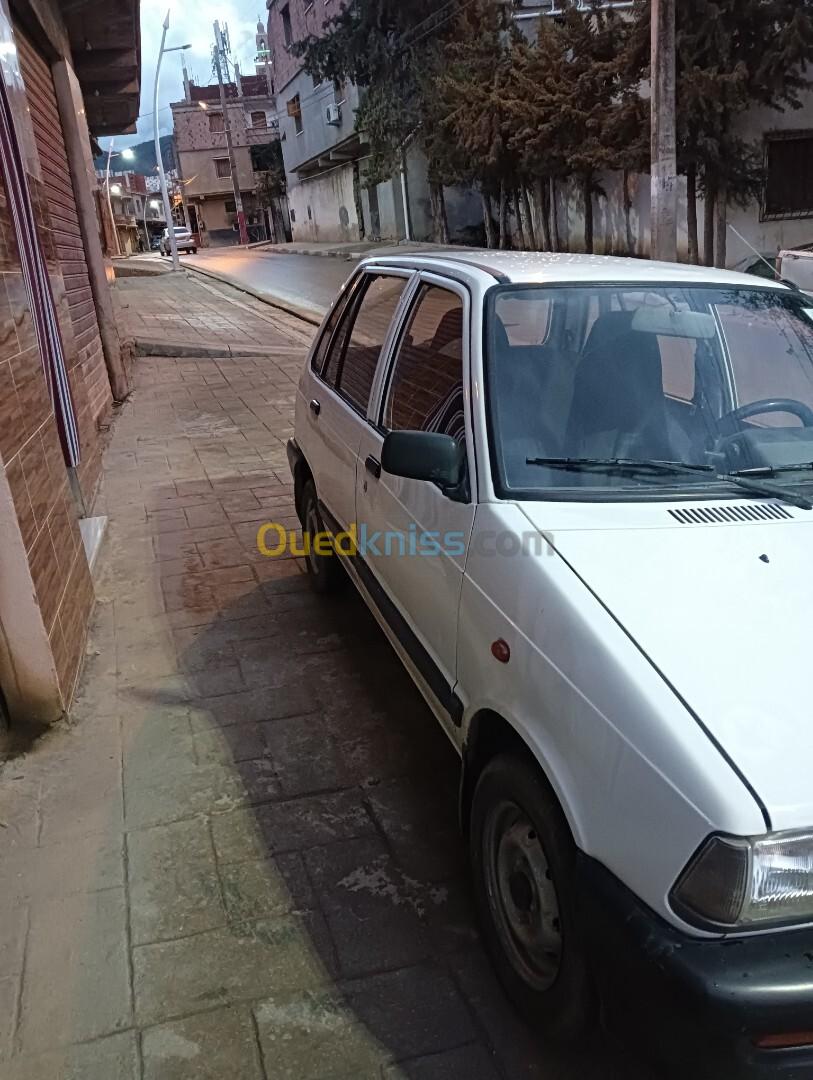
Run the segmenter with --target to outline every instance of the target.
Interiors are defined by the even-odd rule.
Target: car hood
[[[548,504],[523,504],[524,512],[653,663],[738,767],[765,805],[775,830],[813,826],[813,700],[810,693],[811,623],[813,619],[812,514],[787,508],[788,520],[724,525],[678,524],[661,503],[649,519],[639,513],[634,528],[620,525],[621,506],[611,511],[608,527],[602,527],[594,510],[579,528],[578,513],[569,512],[556,528]]]

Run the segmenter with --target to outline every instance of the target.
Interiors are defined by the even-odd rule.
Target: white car
[[[547,1037],[579,1038],[599,1015],[684,1077],[813,1077],[813,699],[808,681],[813,613],[813,467],[813,309],[808,298],[786,285],[707,268],[588,256],[453,252],[366,260],[351,277],[318,333],[297,390],[295,436],[288,448],[299,516],[312,541],[307,561],[314,587],[323,592],[349,574],[462,757],[461,812],[485,942],[505,988],[522,1013]]]
[[[176,247],[179,253],[184,252],[194,254],[197,252],[197,245],[194,237],[190,230],[184,226],[175,226],[174,230]],[[169,234],[169,230],[165,228],[161,236],[160,245],[160,252],[162,256],[171,255],[171,242]]]

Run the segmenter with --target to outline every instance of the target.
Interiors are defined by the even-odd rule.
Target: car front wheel
[[[301,499],[301,518],[306,548],[306,564],[312,587],[318,593],[329,593],[339,588],[343,583],[344,575],[337,555],[332,552],[328,555],[318,554],[314,549],[315,542],[320,535],[326,533],[325,527],[319,508],[315,485],[311,479],[304,484]]]
[[[484,769],[476,785],[471,807],[470,850],[475,898],[485,943],[504,989],[524,1018],[537,1030],[554,1039],[568,1042],[582,1036],[590,1026],[594,1010],[594,994],[575,910],[573,892],[576,849],[558,802],[538,768],[520,755],[505,754],[492,759]]]

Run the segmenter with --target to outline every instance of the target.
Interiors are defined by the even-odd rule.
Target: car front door
[[[357,478],[356,513],[360,535],[361,573],[368,577],[368,584],[410,659],[449,717],[452,727],[459,721],[455,696],[457,617],[467,550],[474,519],[474,499],[469,493],[452,499],[433,483],[397,477],[380,470],[383,437],[392,430],[421,430],[450,434],[468,447],[469,491],[474,491],[468,393],[470,300],[466,288],[434,275],[423,274],[401,323],[393,351],[394,355],[382,385],[376,425],[367,427],[361,437]]]
[[[334,319],[329,320],[312,362],[315,377],[309,384],[312,396],[306,404],[308,429],[305,444],[316,483],[318,497],[332,520],[331,527],[347,530],[355,521],[355,478],[360,439],[366,426],[371,393],[380,356],[390,333],[393,320],[409,280],[410,273],[368,271],[362,274],[352,287],[343,305],[337,305]]]

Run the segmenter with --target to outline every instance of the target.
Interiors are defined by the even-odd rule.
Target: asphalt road
[[[231,283],[247,289],[262,298],[288,305],[293,309],[321,317],[330,305],[341,286],[356,266],[356,262],[333,256],[327,257],[280,254],[259,249],[215,248],[182,258],[183,265],[224,275]]]

